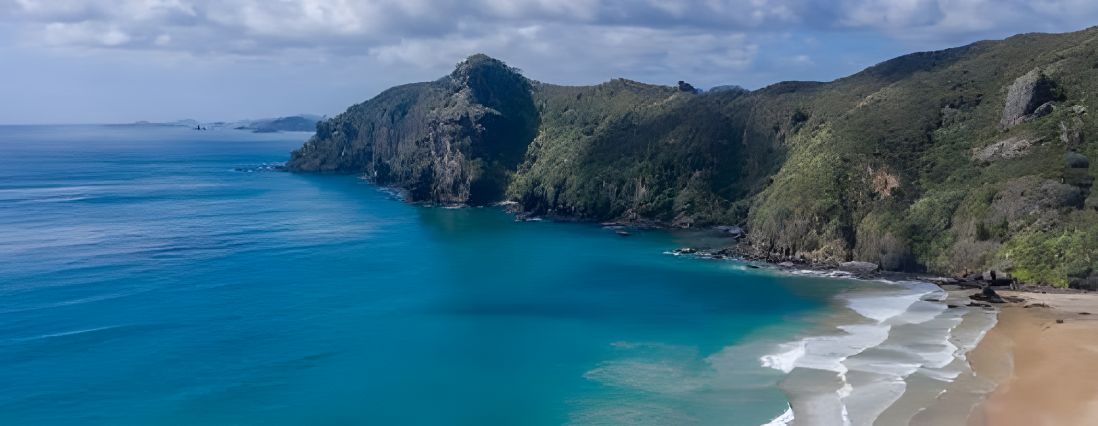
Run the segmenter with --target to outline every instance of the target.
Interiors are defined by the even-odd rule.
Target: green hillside
[[[1008,271],[1021,280],[1059,285],[1098,285],[1098,197],[1091,190],[1095,172],[1087,160],[1098,156],[1093,110],[1098,90],[1098,28],[1067,34],[1028,34],[958,48],[903,56],[829,83],[783,82],[755,91],[729,89],[705,92],[619,80],[588,87],[559,86],[531,81],[498,60],[475,54],[444,79],[393,88],[317,126],[318,134],[290,157],[289,170],[360,173],[380,184],[404,187],[413,201],[480,204],[513,199],[527,213],[593,220],[651,221],[683,228],[736,223],[748,229],[747,251],[773,259],[799,259],[826,264],[854,259],[873,262],[891,270],[922,270],[953,274],[990,269]]]

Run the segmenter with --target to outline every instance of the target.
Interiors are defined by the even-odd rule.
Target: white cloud
[[[794,34],[828,39],[828,35],[865,31],[910,44],[912,48],[939,48],[987,37],[999,37],[1022,31],[1065,31],[1098,21],[1098,0],[511,0],[0,0],[0,22],[18,39],[0,43],[86,53],[107,50],[185,57],[222,58],[252,57],[272,60],[337,61],[353,58],[393,67],[414,67],[443,71],[468,54],[481,52],[566,75],[618,75],[625,72],[641,76],[706,75],[713,81],[723,74],[752,69],[758,56],[768,54],[771,46],[790,43]],[[801,65],[802,70],[827,60],[824,52],[813,58],[799,57],[802,47],[773,53],[772,64]]]

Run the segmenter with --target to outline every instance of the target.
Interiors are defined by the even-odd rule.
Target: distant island
[[[300,114],[275,118],[233,121],[201,122],[191,119],[187,119],[170,122],[158,122],[140,121],[130,124],[138,126],[164,126],[187,127],[195,130],[226,129],[247,130],[257,133],[292,132],[311,132],[315,131],[317,123],[322,120],[324,116],[308,114]]]
[[[530,80],[500,60],[477,54],[460,63],[450,75],[436,81],[398,86],[317,125],[317,134],[290,156],[289,170],[358,173],[374,182],[405,189],[410,200],[452,204],[513,203],[522,214],[675,227],[738,226],[747,232],[737,250],[746,257],[822,265],[858,260],[886,270],[991,277],[1059,286],[1098,289],[1098,196],[1092,190],[1095,172],[1088,162],[1098,155],[1098,125],[1088,112],[1098,106],[1093,84],[1098,78],[1098,28],[1064,34],[1027,34],[950,49],[901,56],[832,82],[782,82],[751,92],[732,85],[702,92],[685,82],[668,87],[618,79],[594,86],[570,87]]]

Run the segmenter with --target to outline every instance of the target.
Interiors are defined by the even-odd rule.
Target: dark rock
[[[970,302],[967,306],[972,307],[978,307],[989,308],[993,307],[990,304],[974,302]]]
[[[1052,102],[1045,102],[1038,107],[1034,110],[1032,115],[1036,118],[1045,116],[1053,112],[1054,108]]]
[[[1062,319],[1057,319],[1056,322],[1058,324],[1063,324],[1064,322],[1064,320]]]
[[[683,81],[678,81],[677,86],[679,90],[683,92],[694,93],[698,93],[698,91],[695,87],[690,84]]]
[[[981,279],[991,286],[1009,286],[1013,283],[1013,279],[1009,273],[995,270],[988,270],[981,275]]]
[[[1090,273],[1092,274],[1084,278],[1078,278],[1072,279],[1069,283],[1069,287],[1074,289],[1094,291],[1098,290],[1098,274]]]
[[[735,237],[739,237],[744,235],[744,232],[742,228],[738,226],[715,226],[714,229],[724,234]]]
[[[981,301],[998,304],[1007,303],[995,290],[990,287],[984,287],[980,293],[974,294],[970,296],[971,299]]]
[[[1089,312],[1079,312],[1079,315],[1091,315],[1091,313]]]
[[[877,264],[869,262],[854,261],[840,263],[838,267],[839,270],[852,273],[865,274],[876,272],[879,268]]]

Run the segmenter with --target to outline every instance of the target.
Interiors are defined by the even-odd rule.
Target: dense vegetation
[[[531,81],[497,60],[476,54],[440,81],[396,87],[317,126],[317,135],[290,158],[291,170],[361,173],[377,182],[406,188],[412,200],[451,203],[484,203],[513,199],[525,212],[597,220],[651,221],[683,227],[738,223],[749,230],[749,249],[763,256],[831,262],[855,259],[873,261],[888,269],[960,273],[996,268],[1031,283],[1098,285],[1098,198],[1091,189],[1095,172],[1088,162],[1098,154],[1095,123],[1087,111],[1094,108],[1098,66],[1098,28],[1067,34],[1029,34],[940,51],[905,55],[831,83],[783,82],[752,92],[729,86],[701,93],[684,83],[672,88],[619,80],[588,87],[566,87]]]

